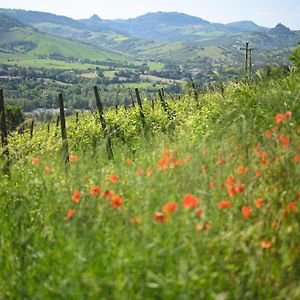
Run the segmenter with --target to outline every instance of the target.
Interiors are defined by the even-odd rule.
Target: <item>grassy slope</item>
[[[125,56],[117,52],[107,49],[95,48],[91,46],[83,44],[44,33],[36,32],[29,28],[16,28],[9,31],[0,33],[0,39],[6,43],[21,40],[26,41],[30,41],[36,44],[38,46],[32,50],[25,53],[11,53],[13,54],[0,53],[0,62],[5,63],[9,60],[14,60],[14,63],[25,66],[35,66],[36,55],[42,55],[59,54],[66,57],[74,57],[78,59],[105,60],[111,59],[112,60],[123,60]],[[72,67],[68,62],[60,62],[53,60],[51,60],[54,66],[65,65],[67,69]],[[52,66],[49,61],[45,60],[45,67]],[[42,65],[41,61],[40,65]]]
[[[71,299],[300,299],[299,284],[299,190],[300,164],[292,160],[300,148],[299,129],[300,108],[298,103],[300,84],[300,76],[293,74],[290,78],[262,83],[256,86],[241,84],[228,86],[223,96],[217,93],[201,95],[201,114],[191,96],[183,97],[181,102],[169,102],[171,109],[176,112],[176,132],[157,102],[154,113],[149,105],[144,106],[149,135],[147,139],[143,138],[138,110],[119,111],[117,117],[113,111],[106,113],[109,125],[117,130],[119,137],[124,134],[126,145],[119,138],[113,137],[115,162],[107,162],[104,142],[91,151],[90,146],[99,143],[100,127],[91,116],[80,115],[80,123],[76,126],[72,117],[67,122],[71,152],[78,155],[78,161],[71,164],[66,174],[61,163],[60,143],[53,126],[49,135],[45,135],[45,126],[38,128],[32,141],[27,135],[11,138],[11,154],[19,159],[12,166],[11,180],[3,178],[0,182],[0,219],[2,255],[0,259],[0,293],[4,298]],[[121,208],[112,208],[110,198],[89,195],[89,190],[99,184],[103,190],[113,190],[124,199]],[[177,203],[177,209],[164,224],[152,218],[169,201]],[[293,116],[278,126],[271,139],[265,137],[265,130],[274,128],[276,113],[291,111]],[[189,193],[197,197],[202,215],[197,217],[194,208],[187,209],[182,206],[182,198]],[[244,184],[244,191],[236,192],[233,198],[229,197],[227,187]],[[80,203],[71,202],[74,189],[81,191]],[[219,209],[218,202],[230,199],[232,207]],[[241,209],[247,205],[253,213],[249,218],[244,218]],[[68,220],[65,216],[69,209],[75,209],[75,216]],[[32,166],[31,159],[39,154],[41,163]],[[283,133],[289,140],[289,147],[282,147]],[[119,178],[115,184],[107,180],[113,173]],[[260,247],[263,241],[271,241],[271,247],[267,249]],[[262,208],[255,207],[257,198],[263,198]],[[240,166],[249,167],[247,172],[236,172]],[[227,178],[235,176],[235,182],[229,185]],[[46,174],[43,167],[51,167],[53,172]],[[133,224],[129,221],[136,216],[140,222]],[[147,174],[136,174],[137,170],[147,170]],[[261,163],[265,156],[268,163]],[[157,167],[159,162],[163,169]]]

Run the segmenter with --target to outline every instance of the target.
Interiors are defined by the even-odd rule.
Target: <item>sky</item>
[[[49,12],[67,16],[77,19],[84,18],[88,18],[95,13],[104,19],[115,19],[120,18],[124,19],[136,17],[148,12],[167,11],[174,11],[186,13],[195,16],[200,17],[211,22],[225,23],[243,20],[251,20],[262,26],[273,27],[280,22],[292,29],[300,29],[300,0],[43,0],[0,0],[0,8],[18,8],[22,9]]]

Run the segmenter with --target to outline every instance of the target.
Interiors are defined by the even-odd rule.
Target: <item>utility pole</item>
[[[250,78],[250,77],[252,73],[252,53],[254,49],[253,48],[249,46],[249,42],[246,42],[245,47],[239,49],[245,51],[245,71],[246,77]]]

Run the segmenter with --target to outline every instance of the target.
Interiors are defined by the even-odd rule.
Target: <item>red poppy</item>
[[[197,208],[196,208],[195,212],[195,216],[200,218],[203,214],[203,211],[201,209]]]
[[[132,165],[133,164],[133,160],[129,159],[128,158],[127,163],[128,165]]]
[[[290,212],[296,212],[297,210],[297,203],[295,202],[291,202],[288,204],[288,208]]]
[[[235,196],[236,190],[235,192],[235,187],[231,186],[227,186],[228,192],[229,197],[231,198]]]
[[[81,195],[80,191],[76,190],[73,192],[72,201],[75,203],[79,203],[81,196]]]
[[[242,184],[236,184],[234,188],[235,192],[238,193],[243,194],[244,192],[245,186]]]
[[[158,222],[165,223],[167,220],[167,216],[160,212],[156,212],[154,216],[154,220]]]
[[[78,156],[74,155],[72,155],[69,157],[69,161],[72,162],[76,162],[78,160]]]
[[[122,197],[120,196],[116,196],[112,198],[111,202],[111,206],[117,208],[123,207],[122,206]]]
[[[270,139],[272,138],[272,134],[271,130],[266,130],[265,132],[265,136]]]
[[[32,159],[32,165],[36,165],[41,163],[41,159],[38,157],[36,157]]]
[[[252,213],[252,211],[250,207],[246,206],[245,205],[242,209],[243,216],[246,218],[247,218],[251,217]]]
[[[75,210],[72,209],[68,210],[68,211],[66,215],[66,218],[69,219],[73,218],[73,217],[75,214],[76,213]]]
[[[176,211],[177,207],[177,203],[173,202],[168,202],[170,203],[167,203],[163,206],[162,211],[167,214],[172,214]]]
[[[283,134],[282,133],[279,137],[279,139],[281,142],[283,147],[286,148],[289,146],[289,138]]]
[[[151,176],[151,175],[153,171],[151,168],[148,168],[145,172],[147,176]]]
[[[257,199],[255,203],[257,209],[258,207],[258,209],[261,208],[263,206],[264,200],[262,198],[258,198],[260,199]]]
[[[256,171],[256,176],[259,177],[263,176],[262,175],[262,172],[259,170]]]
[[[238,175],[239,174],[243,174],[244,172],[244,168],[242,165],[238,167],[236,171]]]
[[[118,176],[114,175],[110,175],[112,176],[108,176],[110,177],[108,178],[110,182],[114,184],[115,183],[117,183],[119,179]]]
[[[300,157],[296,154],[293,159],[294,162],[297,163],[300,161]]]
[[[227,200],[226,201],[222,201],[218,203],[219,208],[223,209],[226,208],[230,207],[231,206],[231,202]]]
[[[53,171],[51,167],[46,167],[45,166],[44,171],[46,174],[51,174]]]
[[[227,186],[231,186],[235,181],[235,177],[233,176],[231,176],[227,178],[226,183]]]
[[[280,124],[284,122],[285,118],[283,114],[282,113],[278,113],[276,117],[276,121],[275,119],[276,124]]]
[[[92,196],[98,196],[100,194],[100,190],[101,190],[99,186],[97,186],[93,187],[91,190],[90,188],[89,195]]]
[[[106,191],[102,192],[101,196],[106,199],[108,199],[116,194],[115,193],[113,190],[104,190]]]
[[[142,169],[138,169],[137,171],[136,169],[136,174],[139,175],[143,174],[144,171]]]
[[[288,112],[286,112],[284,116],[286,120],[287,119],[288,119],[292,117],[292,112],[290,111]]]
[[[213,180],[210,184],[211,189],[212,188],[216,188],[217,187],[217,183],[214,181]]]
[[[196,207],[199,203],[199,199],[195,197],[191,194],[187,194],[185,195],[184,195],[183,199],[182,204],[184,208],[192,208]]]
[[[272,243],[269,241],[264,241],[261,243],[261,247],[265,249],[268,249],[272,247]]]
[[[130,220],[131,225],[132,224],[136,224],[141,222],[140,218],[136,217],[132,217]]]

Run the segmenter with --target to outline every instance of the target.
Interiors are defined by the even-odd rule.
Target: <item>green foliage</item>
[[[300,76],[293,72],[289,76],[256,83],[232,83],[224,87],[223,93],[215,92],[199,94],[199,104],[188,93],[175,101],[165,99],[173,117],[165,113],[158,99],[154,100],[154,111],[150,102],[143,98],[143,107],[147,128],[143,130],[138,108],[107,110],[105,114],[113,145],[114,161],[108,161],[101,126],[97,117],[85,113],[79,114],[79,123],[73,115],[67,118],[70,153],[79,157],[66,167],[62,162],[60,132],[52,121],[49,134],[46,124],[36,127],[32,141],[27,133],[10,135],[11,178],[3,176],[0,182],[0,225],[1,231],[0,294],[3,298],[20,299],[198,299],[296,299],[300,298],[299,281],[299,184],[300,108],[297,102],[300,88]],[[155,221],[155,215],[170,201],[177,203],[177,210],[172,214],[166,214],[166,223]],[[183,197],[190,193],[199,200],[198,210],[183,207]],[[107,189],[122,197],[122,207],[112,207],[112,198],[104,193]],[[231,175],[235,177],[234,185],[242,184],[242,190],[235,189],[234,197],[230,197],[228,179]],[[222,210],[218,204],[224,200],[231,200],[231,207]],[[251,208],[251,216],[245,218],[241,210],[246,207]],[[91,188],[101,186],[100,195],[91,195]],[[285,120],[275,123],[277,113],[283,113]],[[81,192],[77,203],[74,199],[74,190]],[[67,219],[67,213],[71,208],[76,215]],[[263,198],[262,206],[258,208],[255,201]],[[118,177],[117,183],[110,180],[111,174]],[[272,136],[264,134],[269,129]]]
[[[292,61],[294,66],[298,69],[300,68],[300,46],[298,46],[292,53],[291,57],[290,55],[290,60]]]
[[[7,129],[10,133],[11,132],[17,129],[19,125],[23,123],[25,121],[25,117],[23,112],[22,107],[18,106],[6,105],[5,108],[6,119],[7,125]]]

